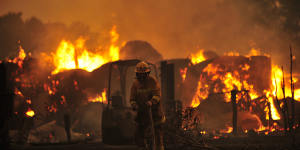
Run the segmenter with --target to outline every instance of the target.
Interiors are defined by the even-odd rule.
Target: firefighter
[[[156,79],[150,76],[149,75],[151,71],[150,67],[147,63],[142,61],[137,64],[135,70],[136,74],[136,78],[133,83],[131,89],[130,102],[133,110],[137,111],[137,115],[135,120],[137,124],[137,128],[135,136],[135,141],[137,145],[141,148],[148,148],[147,141],[147,136],[151,130],[152,124],[154,125],[156,149],[159,150],[164,150],[163,142],[162,125],[165,121],[165,117],[163,113],[161,108],[160,97],[160,88],[158,83]],[[150,113],[152,113],[152,123],[150,117],[151,117]],[[149,134],[152,136],[154,134]],[[148,110],[151,109],[151,111]]]

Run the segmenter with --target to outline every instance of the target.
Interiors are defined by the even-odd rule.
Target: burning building
[[[229,55],[216,57],[206,60],[202,50],[199,55],[192,56],[189,66],[180,69],[183,81],[180,86],[180,99],[185,107],[191,107],[194,111],[191,117],[201,126],[202,130],[219,131],[225,131],[232,132],[232,127],[233,123],[232,116],[233,111],[237,111],[234,118],[240,131],[246,132],[250,130],[260,131],[264,130],[275,130],[272,128],[283,128],[288,123],[284,123],[284,113],[281,108],[286,102],[282,99],[287,95],[291,96],[290,86],[284,83],[285,78],[281,69],[271,63],[271,58],[268,56],[250,56]],[[290,110],[292,101],[290,99],[287,103]],[[299,102],[296,97],[296,107],[299,107]],[[286,95],[282,95],[281,90],[285,90]],[[297,94],[297,88],[293,91]],[[251,53],[256,53],[253,49]],[[291,114],[287,116],[290,118]]]
[[[134,116],[129,101],[130,86],[135,78],[134,67],[142,58],[150,62],[152,70],[151,74],[160,80],[162,87],[163,100],[169,121],[176,118],[177,130],[196,133],[202,136],[213,134],[215,138],[232,133],[236,135],[251,132],[268,134],[275,133],[281,134],[286,131],[298,128],[299,112],[296,108],[293,113],[288,111],[294,107],[299,108],[299,98],[298,79],[294,76],[287,76],[285,72],[277,66],[272,64],[271,57],[264,54],[258,55],[254,48],[249,56],[244,56],[232,53],[220,56],[213,52],[201,50],[197,53],[191,54],[189,58],[163,60],[161,54],[148,43],[143,41],[129,41],[120,49],[116,44],[119,36],[114,25],[110,32],[110,38],[109,45],[91,50],[85,47],[86,38],[80,37],[74,41],[62,40],[55,51],[50,53],[41,53],[40,58],[33,57],[20,46],[17,57],[1,61],[1,65],[8,69],[4,71],[6,81],[8,81],[7,88],[12,97],[6,99],[12,101],[11,120],[14,125],[10,127],[10,137],[16,137],[14,142],[45,143],[59,143],[67,141],[64,127],[66,123],[66,116],[70,115],[69,121],[73,141],[81,141],[96,140],[111,144],[133,144]]]

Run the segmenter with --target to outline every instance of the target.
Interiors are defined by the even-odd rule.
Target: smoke
[[[47,24],[55,22],[61,22],[66,23],[68,27],[74,22],[80,22],[91,27],[85,33],[96,32],[102,35],[104,31],[109,30],[113,24],[117,25],[120,36],[120,41],[141,40],[147,41],[153,45],[165,58],[179,58],[186,57],[191,53],[195,52],[199,49],[213,50],[219,54],[230,51],[239,52],[246,55],[251,48],[259,49],[264,52],[271,54],[273,61],[283,65],[288,64],[289,52],[288,52],[290,43],[295,49],[296,58],[300,58],[300,53],[298,52],[300,40],[300,21],[298,7],[299,9],[300,3],[296,0],[287,1],[283,0],[212,0],[208,1],[200,0],[191,0],[187,1],[177,0],[165,0],[161,1],[119,0],[104,1],[94,0],[85,1],[73,0],[46,0],[42,1],[36,0],[20,1],[14,0],[10,1],[4,0],[0,10],[0,14],[4,14],[10,11],[23,11],[25,19],[35,16]]]

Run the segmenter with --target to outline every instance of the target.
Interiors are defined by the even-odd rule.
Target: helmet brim
[[[135,70],[136,73],[147,73],[151,71],[150,69],[147,69],[142,71],[138,70]]]

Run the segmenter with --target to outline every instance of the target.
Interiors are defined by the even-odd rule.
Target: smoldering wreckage
[[[248,56],[244,56],[234,53],[219,56],[213,52],[201,50],[195,54],[191,54],[189,58],[165,60],[160,55],[149,43],[142,41],[130,41],[120,49],[114,44],[117,34],[114,27],[111,32],[112,42],[106,53],[97,54],[91,52],[84,47],[84,39],[78,39],[76,44],[63,40],[54,54],[48,55],[42,54],[45,61],[52,60],[50,64],[54,67],[41,70],[41,61],[27,53],[19,46],[18,56],[1,60],[1,143],[9,145],[20,145],[29,144],[33,147],[37,145],[92,143],[98,143],[102,142],[109,145],[134,145],[135,113],[131,108],[129,101],[130,88],[135,76],[134,69],[136,64],[142,60],[149,62],[152,71],[150,75],[157,78],[161,83],[162,103],[167,120],[164,126],[165,149],[285,149],[293,149],[299,145],[300,97],[299,83],[296,75],[286,71],[271,62],[271,57],[265,54],[259,54],[257,50],[252,49]],[[293,58],[291,53],[291,65],[293,62]]]

